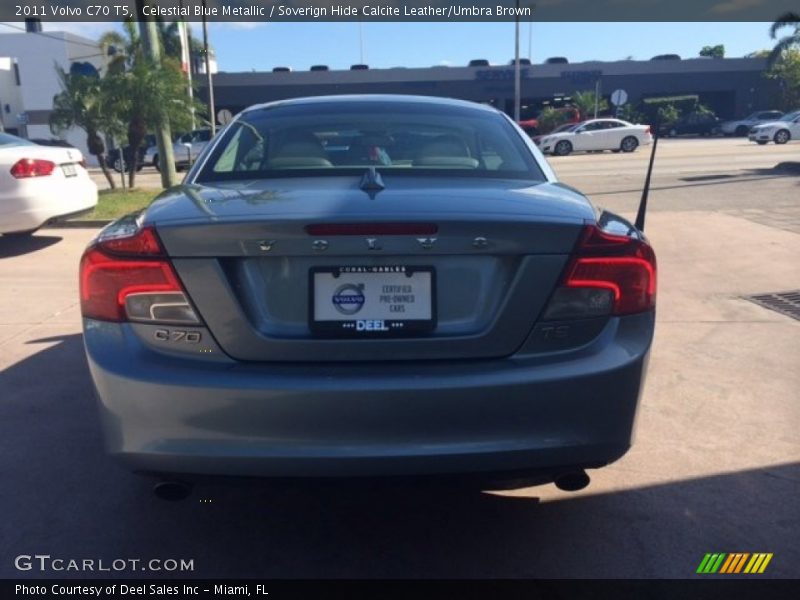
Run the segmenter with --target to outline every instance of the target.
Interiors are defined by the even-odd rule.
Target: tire
[[[557,156],[564,156],[568,155],[572,152],[573,148],[572,144],[566,140],[562,140],[557,143],[553,149],[553,154]]]
[[[121,173],[122,171],[122,162],[120,158],[118,158],[114,160],[112,167],[117,173]]]
[[[610,150],[614,153],[619,153],[622,151],[619,149],[612,149],[614,150]]]
[[[620,148],[622,152],[629,153],[633,152],[638,148],[639,143],[636,137],[632,136],[628,136],[623,139],[621,143]]]
[[[750,129],[746,126],[738,126],[735,131],[735,135],[739,137],[743,137],[747,135]]]
[[[789,131],[784,129],[785,130],[779,130],[774,136],[774,142],[777,144],[785,144],[791,139],[791,135]]]
[[[768,142],[764,140],[757,140],[757,144],[760,145],[766,145]]]
[[[158,171],[160,171],[159,160],[159,156],[157,155],[155,155],[153,159],[153,164],[154,168]]]

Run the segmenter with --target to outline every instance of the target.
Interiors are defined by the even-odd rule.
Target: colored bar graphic
[[[727,559],[725,561],[720,570],[720,573],[727,573],[732,566],[732,563],[734,563],[736,558],[738,555],[733,554],[729,554]]]
[[[747,559],[750,555],[749,553],[742,553],[741,558],[738,562],[736,566],[735,571],[733,569],[731,572],[739,573],[742,569]]]
[[[710,560],[711,554],[707,553],[704,557],[697,569],[696,573],[706,573],[705,569],[707,565],[707,564]]]
[[[758,573],[763,573],[771,560],[773,556],[773,553],[768,553],[765,558],[760,567]]]
[[[706,553],[696,571],[699,574],[737,574],[742,573],[749,574],[764,573],[767,566],[773,557],[773,553]]]
[[[742,569],[747,558],[749,557],[749,553],[734,553],[729,555],[728,559],[725,563],[719,573],[728,573],[726,574],[738,573]]]

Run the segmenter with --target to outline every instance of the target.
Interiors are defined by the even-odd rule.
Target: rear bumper
[[[97,186],[86,176],[77,178],[61,188],[51,185],[47,182],[30,181],[10,195],[0,197],[0,233],[20,232],[34,230],[51,221],[91,211],[96,205],[98,200]]]
[[[639,397],[647,363],[655,316],[651,313],[611,320],[596,340],[578,349],[546,356],[533,354],[493,360],[354,364],[247,364],[224,360],[194,360],[152,351],[128,325],[84,321],[85,341],[91,373],[96,387],[108,450],[133,470],[206,475],[313,477],[403,476],[475,473],[557,471],[559,467],[598,467],[620,458],[631,445]]]

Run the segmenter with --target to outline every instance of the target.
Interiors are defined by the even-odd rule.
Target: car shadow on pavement
[[[31,253],[48,247],[61,241],[63,238],[59,236],[41,235],[0,235],[0,258],[9,258]]]
[[[212,484],[199,486],[188,500],[170,503],[153,497],[149,480],[129,474],[104,455],[89,375],[79,334],[36,341],[53,344],[0,372],[0,439],[4,440],[0,464],[0,501],[1,577],[79,577],[83,576],[321,578],[691,577],[706,552],[774,552],[767,576],[796,576],[800,557],[796,534],[800,527],[800,462],[674,481],[664,472],[662,483],[594,494],[591,487],[577,494],[562,493],[540,504],[535,487],[518,496],[490,494],[440,486],[409,486],[373,482],[357,484],[249,482],[231,486]],[[97,573],[16,571],[13,557],[35,553],[70,559],[103,559],[107,566],[115,559],[181,559],[194,561],[192,572],[132,571]],[[595,480],[602,481],[603,471],[596,471]]]

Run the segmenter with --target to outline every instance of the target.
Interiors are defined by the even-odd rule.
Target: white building
[[[56,65],[68,72],[73,63],[89,63],[99,70],[104,65],[100,46],[93,40],[65,32],[52,32],[30,31],[17,33],[0,34],[0,124],[5,131],[29,139],[50,139],[56,137],[50,132],[49,119],[53,104],[53,97],[61,91]],[[86,147],[86,133],[82,130],[74,128],[59,136],[82,151],[90,163],[94,160]]]

